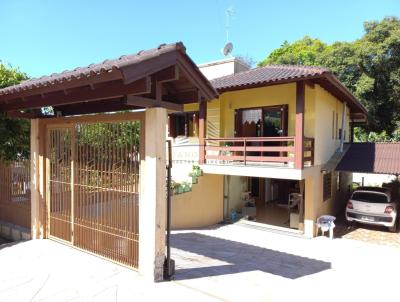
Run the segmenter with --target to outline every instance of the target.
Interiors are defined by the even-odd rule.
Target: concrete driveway
[[[146,280],[136,272],[89,254],[50,240],[37,240],[23,242],[16,244],[8,244],[0,246],[0,301],[14,301],[18,302],[31,301],[104,301],[110,302],[115,301],[156,301],[162,297],[170,297],[177,296],[176,301],[186,301],[185,296],[192,301],[214,300],[210,296],[172,282],[164,282],[155,284]]]
[[[397,273],[400,268],[400,249],[345,239],[330,240],[326,238],[306,239],[271,233],[238,225],[229,225],[213,229],[174,232],[172,236],[173,253],[177,266],[175,281],[155,284],[147,281],[136,272],[91,255],[49,240],[41,240],[2,245],[0,249],[0,301],[155,301],[159,299],[170,301],[305,301],[341,301],[380,301],[390,298],[396,300]]]
[[[237,225],[230,225],[211,230],[175,232],[172,238],[173,255],[177,263],[176,281],[180,284],[230,301],[372,301],[397,300],[398,273],[400,269],[400,249],[348,239],[330,239],[323,237],[307,239],[282,235]]]

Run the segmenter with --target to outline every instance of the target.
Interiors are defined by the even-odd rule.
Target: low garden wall
[[[204,174],[198,178],[198,182],[192,185],[191,191],[180,194],[174,194],[172,197],[172,223],[171,225],[173,229],[198,228],[213,225],[223,220],[223,176],[221,175]]]

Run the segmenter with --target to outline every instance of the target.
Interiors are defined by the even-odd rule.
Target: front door
[[[288,120],[287,116],[288,112],[288,105],[282,105],[280,106],[274,106],[254,108],[244,108],[235,110],[235,137],[268,137],[287,136]]]
[[[288,105],[282,105],[280,106],[274,106],[254,108],[237,109],[235,112],[235,137],[274,137],[287,136],[288,120],[287,116],[288,112]],[[250,178],[250,184],[252,194],[255,198],[257,203],[263,204],[265,200],[264,187],[264,178]],[[246,146],[279,146],[281,142],[248,142]],[[278,152],[257,152],[248,152],[248,156],[279,156]]]

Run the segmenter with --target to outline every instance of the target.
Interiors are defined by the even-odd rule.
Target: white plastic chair
[[[332,239],[333,239],[333,231],[335,227],[335,223],[334,222],[336,218],[336,217],[329,215],[321,215],[317,220],[317,224],[316,222],[317,228],[317,236],[318,234],[318,229],[321,229],[322,236],[324,236],[325,232],[329,231],[329,238]]]

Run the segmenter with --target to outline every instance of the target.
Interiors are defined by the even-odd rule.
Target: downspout
[[[345,133],[345,123],[346,111],[346,107],[347,107],[345,102],[343,102],[342,119],[341,131],[340,144],[340,152],[343,152],[343,148]]]
[[[170,186],[171,182],[172,157],[171,140],[167,140],[168,152],[167,176],[167,219],[166,232],[167,230],[166,239],[166,245],[167,253],[164,265],[164,280],[170,280],[173,275],[174,275],[175,271],[175,262],[171,258],[170,236],[171,232],[171,190]]]

